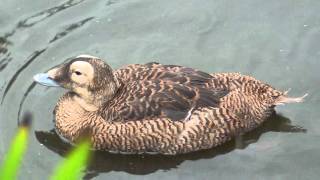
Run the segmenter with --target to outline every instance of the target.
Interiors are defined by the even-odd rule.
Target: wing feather
[[[119,91],[112,101],[107,104],[104,109],[100,112],[102,117],[107,120],[120,121],[141,120],[148,117],[167,117],[175,121],[179,121],[183,120],[188,116],[188,112],[193,108],[209,106],[216,107],[220,104],[220,99],[228,93],[228,91],[224,89],[216,89],[210,87],[213,77],[207,73],[190,68],[172,65],[163,65],[156,63],[149,63],[144,65],[131,65],[124,69],[120,69],[115,73],[121,83],[121,87]]]

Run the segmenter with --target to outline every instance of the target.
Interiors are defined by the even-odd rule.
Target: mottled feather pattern
[[[101,116],[106,120],[115,121],[138,120],[149,117],[167,117],[173,120],[185,120],[190,110],[201,107],[218,107],[221,98],[229,92],[225,89],[213,88],[211,87],[214,80],[212,76],[206,73],[189,68],[172,65],[163,65],[156,63],[150,63],[145,65],[131,65],[115,72],[116,76],[123,87],[119,91],[114,97],[100,112]]]
[[[74,94],[68,93],[61,97],[56,108],[56,128],[61,135],[73,142],[81,135],[85,128],[89,128],[94,149],[126,153],[154,153],[171,154],[186,153],[198,150],[211,148],[221,144],[242,133],[249,131],[258,126],[270,115],[278,99],[284,96],[284,93],[274,89],[269,85],[261,82],[249,76],[245,76],[237,73],[221,73],[209,74],[195,69],[172,65],[163,65],[156,63],[149,63],[144,65],[136,64],[127,66],[114,71],[114,75],[119,83],[120,87],[111,101],[107,102],[99,112],[88,112],[73,101]]]
[[[278,98],[283,96],[285,94],[283,92],[276,90],[269,85],[255,79],[249,76],[242,75],[238,73],[218,73],[216,74],[212,74],[212,76],[220,80],[216,87],[225,86],[232,91],[226,96],[222,99],[221,108],[228,109],[232,111],[236,115],[238,119],[241,119],[248,124],[248,131],[256,127],[262,123],[274,110],[273,109]]]
[[[243,128],[241,122],[235,119],[225,111],[218,108],[200,108],[194,112],[189,121],[185,122],[177,121],[172,121],[167,118],[152,118],[141,121],[113,122],[107,121],[93,113],[87,112],[80,107],[74,105],[72,110],[76,112],[78,116],[73,116],[73,112],[64,112],[65,108],[71,105],[72,95],[70,93],[63,96],[58,104],[56,117],[58,120],[56,124],[58,132],[63,136],[72,141],[76,141],[83,131],[83,127],[87,126],[91,127],[92,139],[93,145],[95,149],[112,151],[113,152],[140,153],[152,152],[156,153],[169,154],[186,153],[192,151],[209,148],[216,146],[230,139],[239,129]],[[71,121],[58,121],[65,118]]]
[[[117,78],[123,83],[132,82],[151,80],[162,80],[174,82],[182,84],[199,85],[199,86],[208,87],[212,84],[214,80],[211,75],[204,72],[193,69],[175,65],[162,65],[158,63],[149,63],[145,65],[137,64],[129,65],[120,69],[116,70],[114,73]]]
[[[204,106],[218,107],[220,100],[227,92],[211,89],[207,89],[200,87],[192,86],[169,81],[157,80],[152,81],[148,80],[149,81],[137,82],[133,82],[127,85],[115,96],[113,100],[106,105],[104,109],[101,110],[101,115],[104,119],[112,121],[135,120],[139,120],[148,117],[166,116],[173,120],[183,120],[186,116],[188,111],[193,107],[206,107]]]

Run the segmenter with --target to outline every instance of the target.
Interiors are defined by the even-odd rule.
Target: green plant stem
[[[82,178],[83,173],[82,171],[88,161],[90,150],[90,144],[88,141],[84,141],[78,145],[60,165],[59,165],[51,178],[51,180],[67,180],[65,179],[72,180],[77,180]]]
[[[22,159],[27,148],[27,145],[29,128],[22,126],[24,127],[19,127],[18,131],[11,145],[2,165],[0,169],[0,179],[3,180],[14,180],[17,178],[18,170],[20,166]]]

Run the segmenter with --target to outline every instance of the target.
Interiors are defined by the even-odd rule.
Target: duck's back
[[[137,64],[128,66],[124,68],[118,69],[115,73],[120,85],[118,92],[111,101],[106,104],[104,108],[100,112],[102,117],[107,120],[116,121],[139,120],[150,117],[169,118],[174,121],[182,121],[188,119],[189,115],[194,109],[202,107],[218,107],[220,103],[220,99],[229,93],[228,89],[222,87],[220,88],[213,88],[213,85],[217,80],[209,74],[195,69],[172,65],[163,65],[156,63],[149,63],[143,65]]]
[[[209,74],[199,70],[182,66],[174,65],[164,65],[154,62],[144,64],[132,64],[116,70],[114,73],[121,84],[127,84],[132,82],[136,82],[158,80],[175,83],[190,85],[205,87],[209,87],[213,80],[213,77]]]
[[[173,65],[164,65],[157,63],[149,63],[147,64],[138,64],[130,65],[115,71],[115,75],[118,79],[121,85],[119,92],[115,97],[101,112],[103,119],[114,121],[141,120],[148,117],[168,117],[173,120],[185,121],[194,110],[201,107],[210,107],[224,109],[246,122],[253,128],[255,124],[259,123],[265,119],[271,113],[276,102],[284,94],[276,90],[269,85],[261,82],[251,77],[241,75],[237,73],[224,73],[210,74],[191,68]]]
[[[275,89],[271,86],[256,79],[255,78],[237,73],[215,73],[210,75],[219,80],[215,87],[226,87],[231,91],[228,95],[222,98],[221,103],[219,108],[223,110],[228,110],[228,113],[232,113],[236,119],[243,123],[244,127],[241,131],[246,132],[260,125],[265,120],[274,112],[274,108],[277,104],[286,102],[286,93]]]

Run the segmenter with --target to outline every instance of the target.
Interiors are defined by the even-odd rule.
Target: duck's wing
[[[227,91],[218,89],[211,89],[187,83],[183,84],[178,82],[168,81],[162,79],[158,80],[139,81],[130,83],[123,87],[114,99],[100,112],[102,117],[107,120],[117,121],[142,120],[147,117],[167,117],[175,121],[180,120],[178,121],[184,120],[188,117],[188,113],[192,113],[192,110],[198,107],[202,107],[207,106],[216,107],[220,104],[220,99],[228,93]]]
[[[121,84],[126,84],[132,82],[143,81],[147,81],[160,80],[169,81],[182,84],[197,86],[204,86],[209,87],[211,82],[212,84],[216,79],[209,74],[196,69],[175,65],[163,65],[158,63],[152,62],[153,63],[141,64],[133,64],[119,69],[115,71],[115,75]]]

